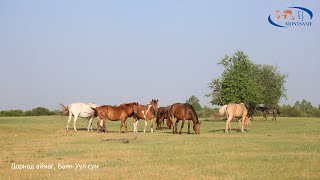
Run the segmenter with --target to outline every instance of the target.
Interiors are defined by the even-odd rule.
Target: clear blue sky
[[[211,79],[219,77],[224,69],[217,64],[224,55],[231,55],[237,50],[243,50],[254,63],[278,65],[281,72],[290,74],[286,83],[288,99],[281,102],[293,104],[297,100],[307,99],[317,106],[320,104],[320,70],[320,4],[320,0],[294,1],[265,0],[261,1],[214,1],[210,0],[192,1],[169,0],[143,1],[116,0],[110,1],[74,1],[10,0],[0,0],[0,60],[1,64],[0,79],[0,109],[29,109],[39,106],[57,110],[59,103],[68,104],[74,102],[94,102],[100,105],[137,101],[142,104],[146,104],[153,98],[158,98],[160,107],[177,102],[183,102],[192,95],[196,95],[200,100],[202,105],[209,105],[210,99],[204,97],[209,91],[207,86]],[[269,24],[266,18],[276,10],[293,6],[301,6],[313,10],[313,27],[280,29]]]

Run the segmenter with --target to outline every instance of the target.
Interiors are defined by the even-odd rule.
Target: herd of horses
[[[103,128],[104,132],[108,132],[106,126],[106,120],[108,119],[112,121],[121,121],[119,131],[120,134],[124,125],[127,133],[127,125],[126,120],[129,116],[133,118],[134,133],[138,132],[137,128],[139,120],[145,120],[144,133],[146,132],[146,128],[149,121],[151,122],[151,132],[153,132],[153,128],[156,115],[160,115],[159,110],[163,109],[158,107],[158,100],[152,99],[149,104],[145,105],[141,105],[136,102],[120,104],[119,106],[114,106],[106,105],[98,106],[92,103],[87,104],[83,103],[73,103],[67,106],[63,106],[63,114],[69,114],[66,130],[68,131],[70,122],[74,115],[74,120],[73,124],[74,128],[74,131],[77,131],[76,126],[76,122],[79,117],[88,118],[88,125],[87,129],[92,131],[92,120],[94,117],[98,117],[97,128],[98,133],[101,125]],[[190,134],[190,121],[194,122],[193,123],[193,129],[196,134],[200,134],[200,126],[201,124],[195,111],[191,105],[187,103],[177,103],[170,105],[170,109],[167,108],[164,118],[169,119],[174,126],[172,126],[173,131],[174,135],[178,133],[177,129],[177,125],[180,120],[182,121],[181,129],[180,129],[179,133],[181,133],[185,121],[188,120],[189,125],[188,131]],[[164,119],[157,118],[157,126],[160,127],[162,122]]]
[[[74,131],[77,131],[76,124],[78,117],[88,118],[88,123],[87,130],[92,132],[92,121],[94,117],[98,117],[97,128],[97,132],[99,132],[101,126],[106,134],[108,131],[106,127],[106,120],[108,119],[112,121],[121,121],[119,129],[119,133],[122,133],[123,126],[125,126],[126,133],[128,131],[126,119],[131,116],[133,119],[134,134],[138,132],[137,128],[139,120],[145,120],[144,131],[145,134],[149,120],[152,128],[150,130],[153,134],[153,127],[156,118],[157,128],[162,129],[165,121],[168,129],[172,128],[174,134],[181,134],[185,121],[188,120],[188,132],[190,135],[190,125],[192,120],[194,133],[196,134],[200,134],[201,123],[198,118],[197,114],[193,107],[188,103],[175,103],[166,107],[158,107],[158,100],[152,99],[148,105],[140,105],[138,102],[124,103],[117,106],[105,105],[99,106],[92,103],[84,104],[86,103],[73,103],[67,106],[62,105],[64,115],[69,115],[66,128],[67,132],[69,129],[69,125],[73,115],[74,116],[73,123]],[[232,103],[227,105],[222,106],[219,110],[219,115],[226,115],[227,120],[226,121],[225,132],[228,133],[231,129],[231,122],[233,119],[237,119],[239,123],[239,128],[243,133],[245,128],[247,131],[251,120],[253,120],[252,115],[247,108],[244,103],[236,104]],[[275,108],[257,107],[256,110],[261,111],[262,115],[266,118],[266,114],[273,114],[273,120],[276,120],[276,115],[281,113],[279,110]],[[178,133],[178,125],[179,121],[182,121],[180,130]]]

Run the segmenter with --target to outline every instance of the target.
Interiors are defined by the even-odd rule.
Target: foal
[[[154,99],[152,99],[148,105],[138,105],[137,112],[135,115],[134,122],[133,121],[134,129],[134,133],[138,133],[137,126],[140,119],[144,119],[145,121],[144,133],[146,132],[146,128],[148,123],[148,120],[151,120],[151,131],[153,134],[153,127],[154,123],[155,113],[158,107],[158,100]]]

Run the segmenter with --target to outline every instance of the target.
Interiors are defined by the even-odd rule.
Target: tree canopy
[[[282,97],[286,98],[286,90],[284,85],[286,81],[287,74],[283,74],[279,72],[278,66],[254,64],[245,53],[241,51],[238,51],[230,57],[226,55],[220,62],[219,64],[224,67],[224,71],[221,76],[221,77],[213,79],[209,85],[211,93],[206,96],[212,98],[211,103],[217,105],[222,105],[230,103],[238,103],[243,102],[252,105],[263,104],[267,105],[272,104],[277,104]]]
[[[196,110],[194,111],[198,111],[202,109],[201,104],[200,106],[199,100],[196,96],[192,95],[189,99],[186,100],[186,102],[193,106],[193,108]]]

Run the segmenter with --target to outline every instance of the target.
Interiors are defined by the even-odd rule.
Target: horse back
[[[244,104],[228,104],[227,108],[227,112],[228,116],[230,116],[240,118],[240,117],[247,116],[247,112],[248,113],[246,108]]]
[[[176,103],[171,106],[170,112],[170,116],[173,116],[177,118],[178,119],[185,120],[189,120],[198,121],[198,119],[197,115],[195,111],[191,105],[187,103]]]

